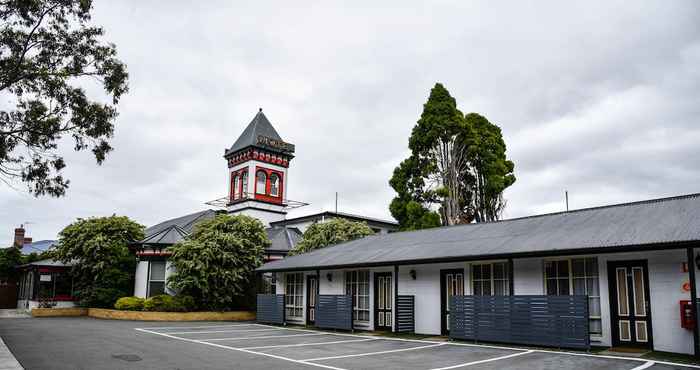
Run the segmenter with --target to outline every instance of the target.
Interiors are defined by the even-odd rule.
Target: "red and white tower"
[[[256,115],[230,149],[225,150],[224,157],[227,161],[229,173],[229,193],[226,207],[229,213],[241,213],[260,219],[266,227],[271,222],[284,220],[289,206],[287,198],[287,170],[295,149],[293,144],[286,143],[280,136],[260,109]]]

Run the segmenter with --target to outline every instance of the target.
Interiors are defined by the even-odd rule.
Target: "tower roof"
[[[260,109],[253,119],[248,125],[230,149],[226,150],[225,156],[232,153],[237,152],[248,147],[258,147],[281,153],[290,154],[294,152],[294,145],[284,142],[278,133]]]

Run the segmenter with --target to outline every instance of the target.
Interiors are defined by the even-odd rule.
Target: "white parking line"
[[[645,363],[630,370],[641,370],[646,369],[654,365],[656,363],[653,361],[649,361]]]
[[[257,349],[280,348],[295,347],[310,346],[321,345],[336,344],[349,343],[371,341],[380,339],[378,338],[376,339],[360,339],[339,341],[325,342],[303,343],[294,344],[278,345],[261,346],[253,347],[244,347],[241,349]]]
[[[241,340],[260,339],[283,338],[293,337],[310,336],[314,336],[325,335],[328,333],[305,333],[303,334],[284,335],[278,336],[268,336],[246,337],[239,337],[223,338],[201,339],[198,340],[202,341],[224,341]]]
[[[199,334],[222,333],[229,333],[250,332],[273,331],[288,330],[286,329],[277,329],[267,328],[265,329],[260,329],[238,330],[226,330],[204,331],[194,331],[172,332],[167,332],[167,334],[177,335],[184,334]]]
[[[533,351],[529,350],[523,352],[492,358],[476,361],[445,367],[437,368],[430,370],[444,370],[453,369],[470,366],[495,361],[506,359],[523,355],[533,353]],[[635,370],[637,369],[632,369]]]
[[[306,359],[301,361],[320,361],[325,360],[346,358],[368,356],[375,355],[392,353],[409,351],[429,348],[441,346],[448,344],[446,343],[440,343],[436,344],[416,347],[399,349],[374,352],[355,354],[334,356]]]
[[[259,326],[263,326],[261,325],[256,323],[253,323],[249,324],[238,324],[218,325],[196,326],[181,326],[159,327],[147,327],[146,329],[150,330],[153,329],[191,329],[208,328],[231,327],[236,327]]]
[[[301,360],[297,360],[285,357],[261,352],[257,352],[249,350],[227,346],[206,342],[199,340],[178,337],[163,333],[156,332],[139,328],[134,329],[136,330],[166,337],[173,339],[185,341],[195,343],[226,349],[242,352],[259,355],[306,365],[329,369],[334,370],[347,370],[342,368],[319,364],[308,362]]]
[[[329,332],[321,332],[317,330],[284,328],[276,326],[263,324],[239,324],[234,326],[255,326],[310,333],[318,333],[314,335],[328,335],[370,339],[378,339],[440,345],[460,346],[480,348],[486,348],[499,349],[513,351],[524,351],[516,353],[518,355],[524,354],[527,349],[501,346],[451,342],[440,342],[416,339],[396,338],[382,337],[352,334]],[[633,361],[642,364],[630,370],[641,370],[646,369],[655,364],[700,369],[700,366],[664,361],[651,361],[647,359],[640,358],[605,355],[548,350],[533,349],[528,352],[536,352],[546,354],[554,354],[623,360]],[[225,346],[194,339],[183,338],[167,335],[170,333],[162,333],[153,331],[148,329],[184,328],[182,327],[150,327],[148,328],[134,328],[136,330],[196,343],[206,344],[218,347],[283,359],[294,362],[334,369],[340,369],[330,366],[322,365],[310,362],[303,362],[308,360],[295,360],[260,352],[251,351],[248,349]],[[297,336],[306,336],[304,334],[281,336],[210,339],[207,341],[220,340],[257,339],[277,338]],[[189,328],[206,328],[215,326],[203,326],[201,327],[186,327]]]

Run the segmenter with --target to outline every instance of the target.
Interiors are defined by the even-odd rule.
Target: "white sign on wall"
[[[52,280],[52,276],[49,274],[41,274],[40,277],[40,281],[45,282],[50,282]]]

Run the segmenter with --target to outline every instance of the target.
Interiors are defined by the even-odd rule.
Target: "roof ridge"
[[[666,197],[648,199],[644,200],[613,204],[598,206],[577,209],[573,210],[553,212],[533,215],[519,217],[486,222],[451,225],[433,227],[424,229],[397,231],[390,234],[376,234],[372,236],[383,236],[400,233],[412,233],[423,232],[433,230],[438,230],[450,228],[465,227],[488,224],[493,224],[528,219],[551,216],[595,210],[609,208],[623,207],[637,205],[669,201],[681,199],[700,197],[700,193],[690,193],[681,195]],[[336,245],[344,244],[348,242],[344,242]]]
[[[596,206],[564,211],[553,212],[540,214],[493,221],[491,223],[505,222],[526,219],[572,213],[576,213],[595,210],[610,208],[624,207],[644,204],[657,203],[675,200],[699,197],[700,193],[690,193],[681,195],[667,197],[655,198],[643,200],[597,206]],[[462,225],[453,225],[456,226],[460,226],[473,225],[471,224],[466,224]]]

